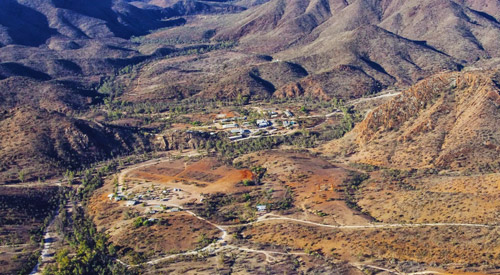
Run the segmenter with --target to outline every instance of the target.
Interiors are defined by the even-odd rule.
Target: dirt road
[[[189,210],[183,210],[187,213],[197,218],[206,222],[215,227],[222,232],[221,237],[215,242],[203,248],[182,253],[170,255],[152,260],[139,265],[153,265],[165,260],[188,255],[194,255],[205,252],[212,254],[225,250],[229,250],[234,249],[247,252],[257,253],[261,253],[265,255],[268,262],[272,262],[275,258],[271,255],[305,255],[305,253],[298,253],[280,252],[263,250],[259,250],[231,245],[228,245],[229,238],[227,230],[229,228],[248,226],[261,223],[276,221],[280,221],[305,224],[312,226],[343,230],[341,229],[358,230],[380,229],[403,228],[428,227],[453,227],[451,226],[486,228],[500,227],[499,225],[456,223],[425,223],[417,224],[395,223],[391,224],[381,223],[376,223],[365,225],[332,225],[319,223],[298,219],[281,216],[269,213],[260,217],[256,220],[249,223],[233,225],[221,225],[213,223]],[[124,182],[126,175],[135,169],[170,160],[169,158],[162,158],[135,165],[121,171],[118,177],[120,187]],[[377,269],[395,274],[403,274],[396,271],[370,265],[358,264],[366,267]],[[439,274],[436,272],[430,271],[419,272],[413,274]],[[173,207],[182,207],[182,206],[170,203],[164,203],[165,205]],[[134,267],[119,260],[117,261],[128,267]],[[150,201],[145,200],[146,203],[154,203],[157,201]]]

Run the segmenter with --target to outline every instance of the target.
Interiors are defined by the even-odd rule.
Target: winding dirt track
[[[221,251],[234,249],[246,252],[261,253],[266,256],[266,261],[271,262],[275,259],[272,255],[306,255],[306,253],[276,252],[277,251],[259,250],[253,249],[226,244],[228,237],[227,228],[247,226],[259,223],[263,223],[273,221],[285,221],[326,228],[358,230],[375,229],[407,228],[426,227],[450,227],[454,226],[461,227],[492,228],[500,227],[500,225],[477,224],[459,223],[432,223],[410,224],[398,223],[392,224],[376,223],[365,225],[332,225],[319,223],[276,215],[271,213],[262,216],[252,222],[243,224],[231,225],[220,225],[211,222],[193,212],[188,210],[183,211],[197,218],[206,222],[220,230],[222,233],[221,237],[215,242],[203,248],[182,253],[170,255],[145,262],[138,265],[129,265],[118,259],[116,260],[127,267],[132,267],[146,265],[153,265],[166,260],[182,256],[193,255],[206,252],[210,254],[214,254]],[[121,171],[118,177],[119,189],[120,190],[125,181],[126,175],[133,170],[154,164],[170,161],[170,158],[166,157],[160,159],[152,160],[132,166]],[[351,263],[351,265],[357,268],[366,267],[376,269],[394,274],[405,274],[398,271],[370,265],[358,263]],[[431,271],[423,271],[421,272],[411,273],[412,275],[427,274],[440,274],[439,272]],[[174,204],[167,204],[168,206],[177,207],[182,207]]]
[[[58,236],[55,232],[54,223],[59,214],[59,211],[56,211],[52,219],[49,224],[45,229],[43,238],[44,242],[39,261],[32,271],[31,271],[30,275],[35,275],[42,274],[41,272],[43,268],[41,267],[53,259],[55,253],[51,253],[52,247]]]

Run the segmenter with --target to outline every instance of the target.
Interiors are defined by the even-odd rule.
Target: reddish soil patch
[[[235,190],[236,184],[246,179],[252,180],[253,176],[252,172],[248,170],[240,170],[224,165],[214,158],[208,158],[187,164],[180,160],[169,162],[165,162],[149,166],[132,171],[129,175],[129,179],[140,180],[147,180],[165,184],[181,182],[189,183],[190,182],[195,183],[199,186],[203,186],[203,188],[198,188],[194,186],[190,187],[190,191],[207,193],[222,192],[231,192]]]
[[[368,221],[356,212],[347,207],[343,199],[343,186],[344,181],[348,176],[349,170],[333,165],[325,160],[307,153],[298,153],[273,150],[269,151],[253,153],[242,157],[236,160],[251,166],[260,166],[266,168],[266,175],[265,182],[270,184],[274,190],[278,191],[287,187],[291,187],[294,195],[294,202],[295,206],[307,212],[310,219],[317,219],[321,216],[323,222],[329,223],[352,224],[366,223]]]

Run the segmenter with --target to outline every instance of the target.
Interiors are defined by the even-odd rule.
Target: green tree
[[[19,181],[23,182],[24,184],[25,178],[26,175],[24,170],[20,170],[18,173],[18,177]]]
[[[309,111],[304,105],[300,107],[299,111],[303,112],[304,114],[308,114],[309,112]]]
[[[67,181],[68,181],[68,185],[72,185],[74,180],[75,172],[70,170],[66,170],[65,175],[64,175]]]

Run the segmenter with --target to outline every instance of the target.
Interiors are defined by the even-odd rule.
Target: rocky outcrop
[[[332,143],[325,147],[327,151],[344,154],[354,161],[398,168],[434,168],[458,170],[493,171],[500,171],[500,161],[498,157],[500,153],[500,103],[499,72],[475,71],[463,73],[444,73],[425,79],[369,114],[354,130],[341,140]]]

